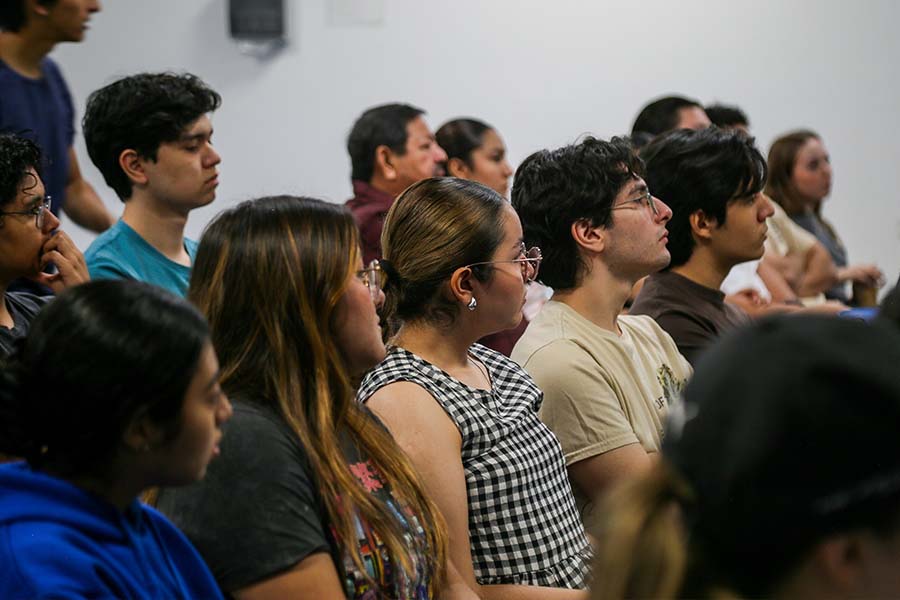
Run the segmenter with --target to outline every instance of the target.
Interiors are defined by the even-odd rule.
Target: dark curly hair
[[[155,161],[160,144],[177,140],[187,126],[205,114],[215,110],[221,105],[221,96],[193,74],[157,73],[143,73],[120,79],[92,93],[88,99],[83,122],[83,129],[88,152],[93,162],[103,175],[107,183],[123,201],[131,197],[132,183],[119,165],[119,157],[124,150],[133,149],[142,157]]]
[[[0,207],[4,207],[15,200],[21,186],[26,178],[30,177],[29,169],[33,169],[40,176],[42,172],[42,154],[38,145],[30,140],[15,134],[3,133],[0,137]]]
[[[575,288],[579,283],[585,266],[571,232],[572,224],[585,218],[594,226],[610,227],[612,223],[611,208],[616,195],[629,180],[643,173],[643,164],[627,139],[618,137],[605,141],[588,136],[578,144],[564,146],[556,150],[542,150],[534,153],[524,160],[516,171],[511,197],[512,204],[521,219],[526,246],[540,246],[544,258],[538,278],[544,284],[559,290]]]
[[[719,228],[725,224],[728,204],[753,197],[764,188],[767,178],[766,160],[756,147],[754,138],[736,130],[724,130],[714,127],[699,131],[685,130],[672,131],[657,138],[640,151],[646,166],[646,182],[654,194],[671,207],[673,215],[666,225],[669,235],[668,247],[671,257],[670,268],[685,264],[692,255],[695,244],[690,223],[690,215],[702,210],[704,214],[715,219]]]

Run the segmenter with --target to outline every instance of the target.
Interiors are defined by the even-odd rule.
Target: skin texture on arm
[[[315,598],[325,600],[342,600],[346,597],[330,554],[319,552],[308,556],[291,569],[270,578],[233,592],[233,596],[240,600],[279,600],[283,598]]]
[[[596,503],[601,495],[610,489],[610,486],[624,478],[636,476],[649,470],[654,463],[653,455],[648,454],[639,443],[632,443],[573,463],[568,466],[568,470],[571,480],[582,492]]]
[[[70,147],[68,152],[70,165],[66,187],[66,199],[64,211],[76,224],[98,233],[105,231],[113,224],[114,220],[92,186],[82,177],[74,149]]]
[[[501,598],[531,600],[546,599],[587,598],[586,591],[523,586],[479,586],[475,579],[468,533],[468,501],[464,470],[461,458],[461,436],[456,426],[430,394],[418,385],[407,382],[398,382],[383,387],[369,398],[366,404],[386,425],[399,445],[407,454],[421,476],[426,490],[441,512],[447,524],[449,536],[449,556],[451,571],[455,570],[468,587],[483,599]]]

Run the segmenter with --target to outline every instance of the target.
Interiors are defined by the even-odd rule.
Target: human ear
[[[393,161],[393,153],[387,145],[379,145],[375,151],[375,163],[376,167],[381,173],[386,180],[392,181],[397,178],[397,173],[392,163]]]
[[[454,157],[448,160],[447,167],[448,175],[464,179],[471,179],[471,170],[465,162],[459,158]]]
[[[133,184],[140,185],[146,185],[148,178],[144,166],[144,159],[140,157],[134,149],[125,149],[119,154],[118,162],[120,167]]]
[[[474,296],[474,275],[470,267],[464,267],[456,270],[452,275],[448,284],[449,292],[452,301],[468,305],[471,300]]]
[[[570,228],[570,232],[577,245],[581,248],[597,253],[601,253],[605,248],[605,228],[593,225],[589,218],[583,218],[573,222]]]
[[[823,583],[842,596],[851,596],[858,595],[865,571],[866,544],[860,535],[850,533],[831,537],[820,543],[812,550],[811,559],[814,565],[817,575]]]
[[[704,210],[698,210],[690,214],[689,221],[693,235],[700,239],[707,240],[712,236],[712,231],[718,227],[718,223],[716,219],[705,214]]]
[[[164,438],[164,434],[161,428],[149,418],[146,414],[142,412],[132,418],[125,430],[122,441],[125,446],[135,453],[141,453],[146,452],[158,446]]]

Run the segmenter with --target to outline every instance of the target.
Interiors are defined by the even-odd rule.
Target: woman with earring
[[[218,384],[219,368],[204,318],[185,301],[155,287],[139,282],[97,281],[64,291],[36,317],[24,342],[0,371],[0,450],[26,460],[0,466],[0,598],[222,598],[217,585],[198,554],[179,531],[160,514],[137,501],[142,492],[154,486],[182,486],[200,479],[219,450],[222,424],[230,418],[231,406]]]
[[[509,359],[476,343],[482,336],[517,325],[522,316],[526,285],[537,274],[541,251],[523,247],[521,224],[513,208],[499,194],[475,182],[451,178],[431,178],[412,185],[397,199],[386,219],[382,240],[388,281],[384,313],[397,330],[386,358],[366,376],[356,396],[381,418],[410,457],[448,524],[450,561],[462,577],[483,598],[506,597],[551,599],[583,597],[590,549],[575,506],[558,439],[537,419],[542,395],[528,375]]]
[[[425,494],[415,471],[382,424],[354,400],[355,382],[386,355],[376,310],[383,300],[378,262],[363,266],[354,218],[345,207],[309,198],[278,196],[245,202],[220,214],[206,229],[199,246],[188,296],[209,319],[213,342],[222,360],[222,386],[233,398],[235,415],[227,430],[221,460],[199,486],[160,492],[159,506],[195,543],[224,591],[235,598],[398,598],[418,600],[438,595],[452,599],[466,593],[446,575],[446,531],[437,510]]]

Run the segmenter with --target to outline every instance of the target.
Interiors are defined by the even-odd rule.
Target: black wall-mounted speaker
[[[252,40],[256,41],[275,40],[283,40],[285,36],[285,11],[284,0],[229,0],[229,27],[232,38],[239,40]]]

